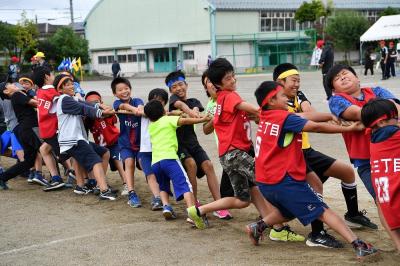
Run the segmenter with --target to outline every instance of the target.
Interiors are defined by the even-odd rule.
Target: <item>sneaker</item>
[[[263,239],[263,234],[261,230],[260,230],[257,222],[253,222],[255,223],[248,224],[246,227],[246,231],[250,239],[254,246],[255,245],[259,245],[260,238],[261,239]]]
[[[273,229],[270,230],[269,238],[274,241],[281,241],[288,242],[286,241],[295,242],[300,242],[305,241],[305,237],[292,231],[290,227],[287,225],[283,227],[282,227],[280,231]]]
[[[187,212],[190,219],[194,222],[195,226],[199,229],[204,229],[206,228],[206,224],[203,217],[198,215],[197,209],[196,206],[192,206],[188,208],[187,207]]]
[[[127,204],[134,208],[138,208],[141,207],[141,203],[140,199],[136,193],[135,191],[131,191],[128,196],[128,200]]]
[[[36,171],[34,175],[34,178],[31,180],[34,182],[41,185],[45,186],[49,186],[51,184],[41,175],[43,174],[39,171]]]
[[[94,195],[100,195],[100,188],[96,186],[97,187],[90,188],[92,187],[88,187]]]
[[[55,189],[63,188],[65,185],[62,178],[58,176],[53,176],[49,183],[49,186],[47,186],[42,190],[46,191],[57,190]]]
[[[355,216],[349,216],[349,214],[347,212],[344,216],[345,220],[349,227],[357,228],[366,227],[370,228],[371,229],[378,229],[378,226],[375,224],[371,222],[369,218],[365,216],[367,214],[366,210],[362,210]]]
[[[127,184],[123,184],[121,191],[121,196],[126,196],[130,193],[129,192]]]
[[[100,193],[99,198],[102,200],[112,200],[110,201],[116,200],[117,196],[117,194],[113,192],[112,191],[109,187],[107,190]]]
[[[370,244],[357,239],[358,240],[353,241],[352,243],[353,247],[355,250],[357,259],[359,260],[363,260],[364,259],[368,256],[371,256],[379,254],[377,249]]]
[[[35,171],[30,171],[28,176],[27,181],[28,183],[32,183],[34,178]]]
[[[220,210],[218,211],[214,211],[213,214],[215,216],[219,218],[219,219],[223,219],[228,220],[233,218],[229,211],[227,210]]]
[[[160,197],[153,197],[152,201],[151,202],[151,210],[154,211],[163,209],[163,205]],[[167,204],[166,206],[168,206]]]
[[[74,189],[73,192],[79,195],[85,195],[89,193],[90,193],[91,190],[85,186],[81,187],[77,185]]]
[[[0,189],[7,190],[10,188],[7,186],[7,182],[1,179],[0,180]]]
[[[172,220],[177,218],[175,212],[174,213],[173,209],[171,205],[165,205],[162,207],[163,211],[162,212],[165,219],[166,220]]]
[[[306,243],[307,246],[314,247],[334,248],[344,248],[343,244],[334,237],[326,232],[327,231],[323,230],[315,236],[314,237],[312,233],[309,234]]]

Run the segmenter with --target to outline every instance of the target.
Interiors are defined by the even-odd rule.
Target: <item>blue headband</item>
[[[174,83],[178,81],[184,81],[185,83],[185,78],[181,76],[178,77],[174,79],[171,79],[167,84],[167,85],[170,89]]]

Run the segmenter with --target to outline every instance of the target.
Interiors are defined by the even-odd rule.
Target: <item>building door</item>
[[[176,49],[174,48],[164,48],[162,49],[157,49],[153,50],[154,56],[154,72],[159,72],[157,73],[164,72],[171,72],[175,70],[176,68]]]

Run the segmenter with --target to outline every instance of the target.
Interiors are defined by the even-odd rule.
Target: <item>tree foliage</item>
[[[321,0],[312,0],[312,2],[303,2],[303,3],[297,10],[295,14],[295,18],[299,23],[303,23],[308,21],[313,22],[314,22],[320,18],[328,15],[329,9],[326,8]]]
[[[359,42],[360,36],[368,29],[370,25],[367,19],[355,13],[339,13],[334,17],[329,19],[328,24],[326,29],[326,33],[331,36],[334,42],[335,47],[345,52],[345,60],[347,60],[347,56],[350,50],[356,47]]]
[[[400,14],[400,10],[389,6],[390,7],[388,7],[379,13],[379,17],[383,16],[394,15]]]
[[[49,55],[57,62],[61,62],[62,59],[66,57],[76,58],[80,57],[82,61],[82,64],[89,62],[88,45],[88,41],[79,37],[79,36],[75,34],[72,28],[68,27],[62,27],[57,30],[55,34],[48,39],[48,43],[43,41],[41,44],[43,46],[47,46],[48,48],[52,48],[52,52],[47,51]]]

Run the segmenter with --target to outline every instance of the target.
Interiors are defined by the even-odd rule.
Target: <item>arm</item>
[[[138,107],[135,107],[131,105],[128,103],[123,103],[121,104],[120,104],[117,110],[125,110],[133,113],[137,116],[142,116],[144,112],[143,111],[143,105],[139,105]]]
[[[235,108],[239,110],[241,110],[254,115],[257,116],[259,115],[259,108],[252,104],[244,101],[238,104],[237,104]]]
[[[178,100],[174,103],[174,107],[189,115],[190,117],[195,118],[200,118],[199,113],[194,110],[190,109],[188,105],[183,102],[179,100]]]
[[[214,131],[213,120],[212,118],[211,120],[203,124],[203,131],[205,135],[209,135],[210,134]]]
[[[61,108],[63,113],[67,114],[76,115],[80,115],[89,117],[91,119],[99,118],[103,116],[103,111],[82,103],[80,102],[75,101],[72,97],[65,97],[62,99]]]
[[[195,118],[184,118],[180,117],[177,124],[178,126],[187,125],[191,125],[200,123],[208,121],[212,118],[208,116],[203,116],[205,117]]]
[[[359,122],[354,123],[347,127],[340,126],[326,123],[318,123],[311,121],[306,121],[308,122],[304,125],[303,130],[305,132],[328,133],[340,133],[354,131],[360,131],[364,129],[363,125]]]
[[[326,122],[332,120],[338,120],[333,115],[329,113],[313,112],[304,112],[302,113],[295,113],[298,115],[303,118],[316,122]]]
[[[27,104],[31,106],[36,107],[38,106],[38,101],[35,99],[30,99]]]

